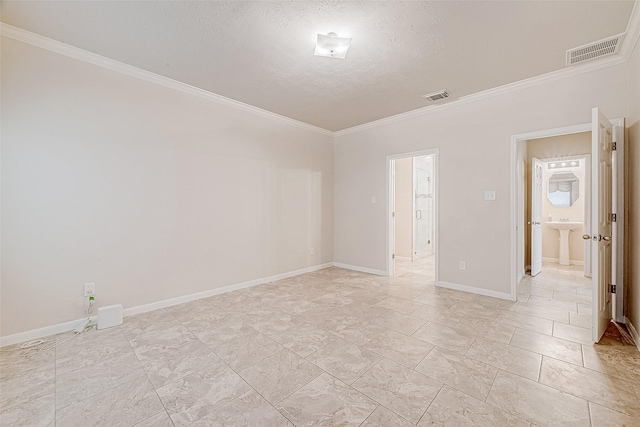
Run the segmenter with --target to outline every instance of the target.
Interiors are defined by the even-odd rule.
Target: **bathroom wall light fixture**
[[[547,164],[548,169],[564,168],[575,167],[579,166],[579,162],[577,161],[572,161],[570,162],[562,162],[558,163],[552,162]]]
[[[326,35],[318,34],[316,47],[314,55],[327,57],[344,59],[351,44],[352,38],[339,37],[336,33],[331,32]]]

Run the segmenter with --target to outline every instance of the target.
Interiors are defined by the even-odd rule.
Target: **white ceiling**
[[[383,2],[297,1],[277,2],[255,1],[14,1],[2,0],[2,22],[279,114],[334,131],[430,105],[420,95],[446,88],[453,96],[448,100],[564,68],[566,50],[626,31],[634,1],[431,1]],[[313,56],[316,34],[332,31],[354,40],[345,60]]]

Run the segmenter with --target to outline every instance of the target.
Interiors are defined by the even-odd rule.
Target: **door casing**
[[[386,272],[388,276],[393,276],[395,267],[393,256],[395,245],[394,220],[393,215],[395,192],[393,173],[394,160],[429,155],[433,157],[433,189],[434,194],[433,201],[434,245],[433,247],[435,267],[435,283],[438,283],[439,274],[438,264],[439,256],[438,245],[439,241],[438,236],[438,209],[439,205],[438,200],[439,176],[439,148],[425,150],[405,153],[387,156],[387,234],[386,244],[387,260]]]
[[[518,202],[520,195],[524,194],[524,189],[519,188],[518,181],[518,146],[529,140],[592,131],[592,122],[582,124],[512,135],[511,140],[511,163],[510,167],[511,199],[511,231],[510,235],[511,245],[511,296],[513,300],[517,300],[517,285],[522,278],[518,271],[518,251],[519,245],[524,245],[524,241],[518,240],[518,226],[522,227],[525,218],[519,218],[518,211]],[[625,321],[624,313],[624,282],[623,278],[624,266],[624,207],[625,203],[624,194],[624,173],[625,165],[623,152],[625,148],[624,139],[624,118],[609,119],[614,126],[614,134],[617,144],[617,189],[616,193],[617,199],[617,220],[616,227],[618,240],[616,247],[618,255],[616,269],[616,278],[617,292],[615,296],[615,310],[613,314],[615,320],[622,323]],[[585,234],[591,234],[591,224],[585,222]]]

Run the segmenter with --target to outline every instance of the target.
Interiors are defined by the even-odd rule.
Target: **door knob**
[[[587,234],[583,234],[585,235],[582,235],[582,238],[585,240],[590,240],[591,238],[591,236]]]
[[[599,240],[603,240],[607,242],[610,242],[612,240],[611,236],[604,236],[600,235],[599,238]]]

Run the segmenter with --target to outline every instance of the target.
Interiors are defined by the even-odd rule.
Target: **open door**
[[[535,276],[541,272],[542,268],[542,191],[543,171],[542,166],[542,162],[536,158],[532,158],[532,173],[531,212],[531,276]]]
[[[592,251],[593,320],[593,342],[598,342],[604,333],[612,317],[612,306],[611,289],[613,274],[613,261],[615,244],[612,225],[613,203],[613,191],[615,187],[612,156],[613,150],[612,123],[596,107],[592,111],[592,197],[591,236],[585,235],[585,239],[591,237]]]

